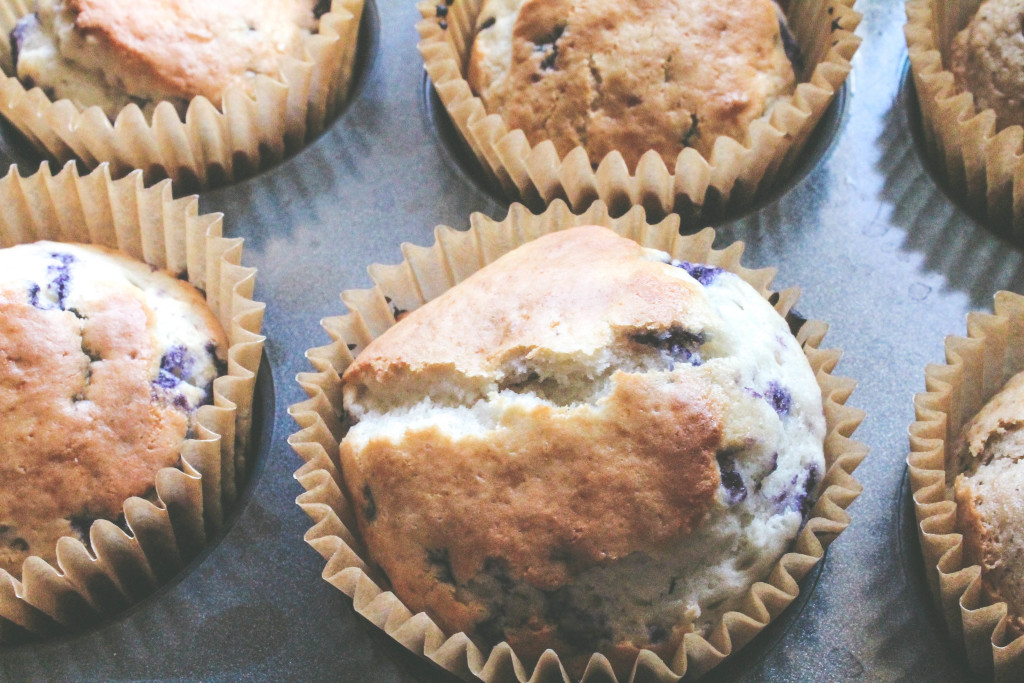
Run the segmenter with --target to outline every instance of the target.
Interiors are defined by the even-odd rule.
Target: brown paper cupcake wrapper
[[[91,552],[77,540],[66,536],[57,543],[57,569],[36,555],[25,560],[20,580],[0,569],[0,643],[28,632],[43,635],[80,628],[141,599],[180,570],[204,546],[207,536],[218,531],[247,471],[246,450],[250,434],[254,389],[264,341],[260,333],[264,304],[251,300],[256,270],[240,266],[242,240],[222,238],[221,214],[199,215],[196,196],[173,200],[170,181],[145,188],[140,171],[114,182],[106,165],[83,177],[72,162],[54,176],[45,163],[38,172],[26,179],[13,170],[0,180],[0,247],[45,240],[96,244],[116,249],[176,274],[201,289],[228,336],[228,372],[213,384],[213,403],[198,409],[193,438],[185,441],[179,468],[164,468],[156,474],[156,504],[138,497],[126,500],[123,510],[131,536],[109,521],[99,520],[90,527]]]
[[[344,495],[338,459],[339,443],[344,434],[340,377],[357,352],[395,323],[395,310],[413,310],[513,248],[547,233],[577,225],[602,224],[647,246],[667,251],[677,259],[710,263],[737,273],[767,297],[774,269],[749,270],[740,265],[743,243],[735,243],[723,250],[713,250],[714,230],[708,229],[691,237],[678,236],[679,219],[675,215],[655,226],[647,223],[643,209],[635,207],[618,220],[610,217],[607,207],[597,202],[583,215],[575,215],[559,200],[539,217],[514,204],[505,220],[497,222],[475,213],[467,232],[439,226],[433,247],[401,246],[406,261],[395,266],[373,265],[368,270],[377,287],[370,290],[348,290],[340,296],[352,313],[322,321],[333,343],[306,353],[317,371],[297,376],[309,399],[288,409],[301,428],[288,441],[306,463],[295,475],[306,490],[296,501],[316,523],[304,537],[328,562],[322,577],[353,598],[356,611],[414,652],[465,678],[474,676],[489,683],[567,680],[556,654],[548,650],[531,673],[505,642],[487,654],[480,651],[463,632],[447,635],[424,613],[413,615],[398,598],[380,588],[384,580],[367,558],[352,511]],[[727,613],[705,638],[689,633],[671,661],[664,661],[649,651],[642,651],[630,680],[671,681],[702,674],[753,638],[799,594],[798,582],[820,560],[826,547],[849,523],[845,509],[862,488],[850,474],[868,452],[865,446],[849,438],[864,414],[844,404],[856,383],[830,374],[841,353],[818,348],[828,325],[809,320],[797,335],[813,368],[822,391],[827,427],[825,446],[827,469],[821,494],[806,525],[763,583],[756,583],[745,596],[741,611]],[[594,655],[583,681],[619,681],[608,662],[602,655]],[[776,309],[785,316],[799,297],[796,289],[779,292]]]
[[[19,18],[34,11],[34,0],[0,0],[0,112],[38,149],[60,164],[77,157],[90,169],[107,161],[112,177],[120,178],[136,168],[144,171],[147,184],[169,176],[178,189],[207,187],[240,179],[277,162],[323,130],[327,122],[336,114],[348,92],[354,66],[363,0],[333,0],[331,10],[320,18],[319,32],[305,39],[305,59],[285,58],[282,62],[282,81],[259,75],[252,97],[239,86],[226,90],[220,110],[205,97],[193,97],[183,122],[171,103],[159,103],[149,121],[136,105],[126,106],[112,123],[97,106],[80,111],[70,100],[51,101],[39,87],[27,90],[14,76],[8,35]]]
[[[967,318],[968,338],[950,337],[946,339],[946,364],[925,367],[926,391],[915,396],[916,421],[910,426],[909,476],[918,522],[918,529],[929,587],[940,608],[952,640],[963,643],[971,669],[977,674],[992,676],[1001,681],[1024,681],[1024,637],[1014,639],[1006,623],[1007,603],[989,603],[982,588],[980,565],[965,565],[962,536],[957,530],[957,505],[946,488],[946,449],[952,449],[965,423],[969,421],[1008,379],[1024,369],[1024,347],[1018,341],[1024,337],[1024,296],[1001,290],[994,296],[994,314],[971,313]]]
[[[925,140],[930,156],[943,172],[951,190],[979,209],[994,228],[1004,230],[1016,240],[1024,239],[1024,129],[1015,125],[997,131],[995,111],[988,109],[978,111],[971,93],[957,91],[952,72],[945,67],[950,46],[956,34],[965,27],[980,5],[980,0],[960,0],[953,2],[929,0],[908,0],[906,7],[908,20],[905,30],[913,76],[919,103]]]
[[[719,137],[709,160],[690,147],[678,155],[674,168],[668,168],[659,154],[651,150],[642,156],[635,169],[628,169],[621,154],[615,151],[596,161],[596,169],[581,146],[560,158],[550,140],[531,147],[522,130],[510,130],[498,114],[487,115],[482,100],[473,94],[464,75],[476,19],[483,0],[460,0],[450,5],[443,19],[437,16],[437,2],[425,0],[418,6],[424,18],[416,25],[421,37],[419,47],[429,76],[454,125],[467,142],[492,183],[509,196],[539,210],[558,197],[580,212],[598,198],[620,213],[632,205],[643,205],[653,214],[676,212],[699,219],[710,211],[733,211],[750,202],[758,192],[789,172],[805,142],[850,71],[850,61],[861,40],[852,34],[862,16],[852,10],[853,0],[792,0],[786,4],[790,27],[801,48],[806,64],[793,96],[776,104],[769,113],[750,124],[748,147],[726,136]]]

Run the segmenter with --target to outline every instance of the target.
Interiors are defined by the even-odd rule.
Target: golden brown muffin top
[[[387,383],[433,381],[435,373],[444,373],[450,381],[487,383],[509,358],[528,354],[536,363],[570,354],[590,355],[612,342],[619,330],[639,329],[664,330],[677,323],[682,309],[697,326],[710,315],[699,293],[700,287],[690,279],[666,276],[663,263],[648,258],[640,245],[598,226],[584,226],[551,233],[502,256],[499,260],[415,311],[366,347],[343,375],[348,387],[364,385],[373,389]],[[476,320],[477,324],[467,327],[466,319]]]
[[[720,480],[715,455],[722,441],[721,405],[726,399],[700,369],[681,362],[673,369],[636,375],[618,370],[589,378],[574,365],[601,364],[600,353],[641,353],[631,340],[637,335],[682,329],[701,321],[700,286],[677,269],[652,259],[637,243],[590,225],[562,231],[535,240],[506,255],[412,313],[370,344],[344,374],[346,406],[358,417],[430,396],[434,405],[470,406],[490,390],[495,423],[482,433],[445,421],[416,424],[417,414],[397,413],[395,433],[386,427],[364,440],[354,427],[340,447],[344,474],[368,547],[395,587],[413,605],[432,604],[445,627],[468,631],[484,610],[458,601],[451,582],[438,581],[438,570],[462,584],[478,574],[490,559],[503,558],[509,576],[543,590],[556,590],[578,571],[659,546],[691,532],[712,506]],[[545,395],[546,388],[533,371],[557,373],[562,367],[579,386],[580,395],[538,402],[525,395]]]
[[[258,73],[278,77],[282,55],[300,56],[300,35],[315,28],[312,0],[66,0],[65,9],[73,18],[75,30],[83,35],[85,48],[72,52],[72,56],[92,55],[100,58],[102,63],[94,65],[124,80],[126,92],[142,95],[157,94],[166,98],[189,98],[202,94],[219,105],[222,92],[230,85],[244,82],[246,77]]]
[[[17,576],[25,556],[38,555],[52,562],[58,537],[81,535],[96,517],[117,520],[127,497],[145,495],[153,488],[157,470],[177,464],[194,406],[188,404],[193,394],[174,389],[182,378],[161,377],[161,371],[176,372],[163,357],[168,318],[153,308],[141,289],[124,286],[123,282],[95,283],[83,289],[86,276],[80,273],[83,251],[107,256],[100,268],[121,268],[165,299],[179,302],[188,309],[187,323],[195,326],[211,345],[224,345],[223,332],[200,294],[188,284],[120,254],[99,248],[50,244],[58,256],[44,269],[53,279],[49,293],[7,273],[0,285],[0,558],[0,567]],[[187,324],[174,319],[170,325]]]
[[[958,508],[957,522],[964,539],[965,557],[968,563],[980,564],[983,584],[990,599],[1008,602],[1010,622],[1019,633],[1024,633],[1024,545],[1020,541],[1024,518],[1020,493],[1024,478],[1024,374],[1017,374],[1005,385],[964,428],[959,441],[951,451],[957,457],[954,490]]]
[[[1024,20],[1024,0],[987,0],[982,3],[968,25],[955,38],[950,49],[950,67],[959,91],[972,93],[979,111],[990,107],[996,112],[998,126],[1024,125],[1024,36],[1021,31]]]
[[[793,91],[794,73],[783,46],[775,5],[769,0],[722,2],[715,0],[643,0],[627,3],[610,0],[524,0],[487,0],[481,10],[469,63],[468,80],[474,91],[481,96],[489,113],[500,113],[510,128],[523,130],[532,145],[550,139],[562,156],[578,145],[584,146],[594,164],[614,149],[620,151],[631,169],[646,150],[657,150],[671,171],[682,148],[693,147],[709,158],[715,139],[722,134],[746,143],[748,126],[779,97]],[[509,38],[506,23],[519,7]]]

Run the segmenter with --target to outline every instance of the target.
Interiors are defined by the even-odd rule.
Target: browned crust
[[[62,535],[76,536],[69,519],[79,517],[91,524],[93,518],[118,519],[125,499],[150,492],[159,469],[177,464],[188,427],[187,415],[174,407],[152,400],[152,370],[161,360],[154,357],[153,314],[136,291],[111,288],[95,294],[84,311],[89,323],[84,327],[72,311],[36,308],[27,302],[24,287],[0,287],[0,419],[3,441],[0,460],[0,567],[18,577],[25,557],[37,555],[51,562],[56,558],[56,542]],[[221,349],[225,341],[219,324],[200,294],[187,283],[161,273],[151,273],[149,267],[103,247],[75,246],[111,255],[130,270],[142,271],[145,276],[164,279],[163,285],[177,299],[189,302],[195,315],[201,317]],[[103,360],[92,362],[89,353]]]
[[[282,5],[274,0],[219,0],[212,2],[197,0],[162,0],[143,2],[136,0],[66,0],[66,7],[74,16],[75,29],[83,34],[86,40],[99,41],[110,56],[117,60],[119,69],[145,80],[154,91],[165,97],[187,99],[201,95],[218,104],[225,87],[240,82],[254,64],[265,64],[294,50],[296,45],[277,45],[266,39],[253,39],[237,30],[240,18],[246,17],[251,24],[264,31],[282,19],[276,8]],[[312,3],[308,0],[280,0],[297,7],[296,16],[306,15],[312,23]],[[279,75],[279,67],[270,72],[264,69],[260,72],[275,77]]]
[[[687,535],[709,510],[719,483],[715,454],[721,438],[720,412],[709,384],[690,374],[665,372],[657,383],[620,373],[614,392],[598,405],[572,409],[518,408],[506,412],[497,428],[481,437],[454,439],[433,427],[407,434],[398,445],[378,438],[357,453],[346,440],[341,447],[342,467],[371,555],[414,610],[428,610],[446,629],[469,631],[486,615],[484,607],[455,594],[453,585],[438,581],[423,552],[434,549],[446,552],[454,578],[462,585],[479,572],[489,557],[507,561],[509,576],[550,592],[565,584],[575,573]],[[537,633],[505,632],[512,646],[531,641]],[[373,523],[367,521],[366,510],[376,513]]]
[[[684,147],[693,147],[709,159],[716,138],[722,134],[746,144],[748,127],[778,96],[791,93],[795,84],[794,72],[783,50],[775,6],[770,0],[748,0],[740,3],[711,0],[645,0],[636,4],[607,0],[525,0],[515,23],[510,71],[496,82],[481,64],[484,58],[480,39],[473,41],[467,79],[474,92],[480,95],[489,113],[500,113],[510,128],[523,130],[532,145],[550,139],[561,156],[582,144],[594,162],[617,150],[632,169],[646,150],[655,149],[670,168]],[[478,27],[494,13],[486,4],[481,12]],[[556,52],[541,47],[555,42]]]
[[[470,276],[460,287],[452,289],[408,315],[386,335],[372,341],[343,375],[347,385],[390,383],[438,367],[451,368],[468,377],[490,376],[508,357],[524,355],[532,350],[593,351],[611,342],[617,329],[668,329],[683,310],[699,308],[699,285],[689,280],[664,274],[665,265],[642,258],[643,249],[635,242],[595,226],[583,226],[546,235],[498,259],[493,265]],[[480,323],[467,328],[466,317],[471,316]]]
[[[445,630],[472,632],[490,615],[488,605],[455,585],[469,585],[491,559],[500,562],[508,579],[549,593],[571,583],[576,574],[688,536],[710,510],[720,481],[715,455],[722,442],[722,397],[700,368],[683,364],[670,371],[640,375],[615,372],[610,393],[595,402],[564,406],[519,404],[504,408],[492,430],[457,438],[435,425],[407,431],[396,441],[376,436],[360,447],[347,438],[339,447],[344,479],[371,556],[412,610],[426,610]],[[669,274],[675,269],[647,258],[639,245],[604,228],[585,226],[547,235],[512,251],[405,318],[371,343],[345,372],[346,395],[353,396],[352,383],[370,379],[383,390],[407,389],[410,379],[434,370],[491,373],[502,356],[567,347],[589,349],[613,342],[617,328],[664,329],[700,307],[695,282]],[[553,646],[582,668],[592,651],[563,641],[539,614],[524,626],[505,628],[502,634],[517,651],[532,657]],[[621,642],[615,651],[623,663],[636,659],[637,647]],[[429,553],[442,557],[453,582],[441,579]],[[676,636],[662,648],[666,654],[679,644]]]

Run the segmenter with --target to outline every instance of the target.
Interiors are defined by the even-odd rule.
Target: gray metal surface
[[[265,327],[269,373],[261,380],[262,432],[259,461],[248,497],[227,533],[172,583],[131,611],[82,634],[42,643],[0,647],[0,678],[21,680],[102,679],[430,681],[453,680],[412,656],[354,614],[349,599],[319,578],[324,562],[301,539],[310,522],[292,501],[302,491],[291,475],[300,463],[285,442],[294,425],[284,410],[303,395],[293,376],[309,368],[303,352],[327,341],[318,320],[344,311],[337,295],[343,289],[369,286],[368,263],[400,261],[399,243],[430,244],[436,223],[464,229],[473,210],[502,218],[507,207],[478,186],[437,128],[426,92],[414,25],[418,15],[411,0],[378,0],[371,4],[361,79],[350,105],[324,134],[291,159],[249,181],[201,195],[201,211],[224,211],[227,234],[246,237],[245,262],[259,268],[257,297],[268,303]],[[801,286],[800,312],[832,323],[825,345],[846,350],[837,372],[860,382],[850,402],[869,413],[857,435],[873,452],[856,473],[865,491],[851,507],[852,523],[804,584],[805,596],[746,649],[706,678],[715,681],[967,680],[967,672],[928,601],[904,481],[907,427],[913,416],[912,395],[923,388],[923,365],[941,361],[943,336],[963,333],[968,310],[991,308],[991,295],[999,289],[1024,290],[1021,253],[960,211],[935,184],[912,139],[904,75],[903,3],[898,0],[859,1],[862,38],[832,144],[797,184],[757,212],[719,227],[718,246],[739,239],[748,242],[745,265],[778,267],[777,286]],[[18,161],[23,172],[31,172],[39,161],[5,126],[0,128],[0,161]]]

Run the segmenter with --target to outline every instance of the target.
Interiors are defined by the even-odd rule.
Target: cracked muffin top
[[[350,427],[339,449],[344,478],[369,554],[411,610],[427,612],[448,633],[463,631],[485,648],[507,640],[521,658],[534,662],[550,646],[577,677],[594,651],[607,655],[618,671],[628,671],[641,647],[670,657],[686,632],[707,630],[727,610],[736,609],[751,584],[765,577],[805,520],[824,473],[822,396],[806,358],[782,317],[741,277],[712,266],[677,261],[594,225],[552,233],[510,252],[407,316],[367,346],[344,373],[343,396]]]
[[[646,0],[624,3],[607,0],[485,0],[476,23],[476,33],[470,54],[467,79],[489,113],[499,113],[511,129],[522,129],[532,145],[551,139],[561,156],[582,145],[595,165],[610,151],[619,150],[631,170],[645,151],[658,151],[671,171],[682,148],[693,147],[708,159],[717,137],[724,134],[746,144],[749,123],[766,113],[777,99],[792,92],[796,77],[788,53],[796,58],[796,44],[789,35],[781,13],[771,0]]]
[[[1009,623],[1018,635],[1024,632],[1024,546],[1021,542],[1020,532],[1024,519],[1020,492],[1024,481],[1024,372],[1012,378],[963,429],[960,439],[951,452],[956,457],[955,466],[947,468],[947,478],[952,480],[958,509],[958,526],[964,537],[965,558],[969,564],[979,564],[982,569],[982,584],[989,600],[1007,602]]]
[[[112,118],[131,101],[148,111],[160,101],[169,100],[182,112],[193,96],[203,95],[219,107],[224,89],[237,84],[251,92],[257,74],[280,78],[282,56],[302,57],[302,38],[317,29],[317,0],[37,0],[36,12],[21,19],[12,32],[11,39],[17,77],[28,87],[41,86],[52,99],[69,98],[81,107],[98,105]]]
[[[224,334],[201,294],[187,283],[116,252],[92,246],[42,242],[0,250],[0,567],[18,577],[23,559],[32,554],[53,562],[58,538],[69,534],[87,542],[88,528],[97,517],[117,521],[126,498],[147,495],[153,488],[158,469],[176,465],[197,408],[208,401],[226,349]]]
[[[972,93],[979,111],[990,108],[995,111],[999,127],[1024,124],[1024,20],[1024,0],[987,0],[982,3],[968,25],[955,38],[950,49],[950,68],[959,91]]]

